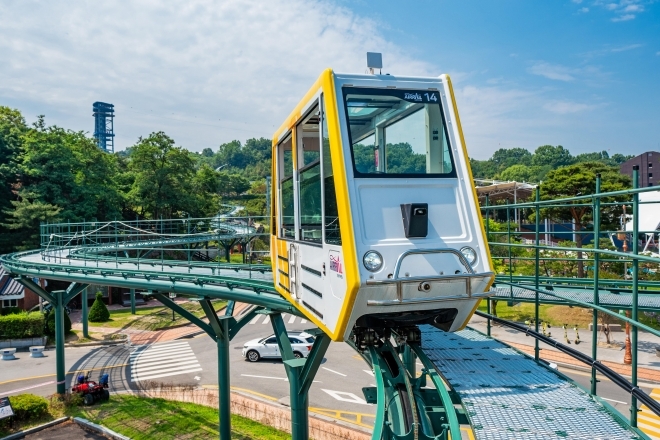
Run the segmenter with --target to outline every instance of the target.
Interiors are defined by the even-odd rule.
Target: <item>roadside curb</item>
[[[74,417],[72,420],[81,427],[86,430],[92,431],[115,440],[131,440],[130,438],[117,433],[101,425],[96,424],[91,422],[84,418]]]
[[[1,439],[0,440],[14,440],[21,439],[28,435],[38,432],[51,427],[62,423],[69,420],[71,418],[67,416],[68,417],[63,417],[41,425],[6,436]]]

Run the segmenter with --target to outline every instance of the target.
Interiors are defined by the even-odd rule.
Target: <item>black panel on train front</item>
[[[426,238],[428,231],[428,203],[412,203],[410,204],[401,204],[402,218],[406,238]]]

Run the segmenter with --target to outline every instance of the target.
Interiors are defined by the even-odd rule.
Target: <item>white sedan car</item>
[[[258,339],[251,340],[245,343],[242,351],[242,355],[251,362],[256,362],[263,358],[281,358],[281,355],[275,334],[267,337]],[[311,350],[314,340],[313,336],[304,332],[288,332],[288,334],[295,357],[300,358],[307,357]]]

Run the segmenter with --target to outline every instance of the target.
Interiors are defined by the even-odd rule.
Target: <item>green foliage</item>
[[[16,307],[2,307],[4,308],[0,309],[0,315],[6,316],[7,315],[14,314],[18,314],[22,313],[22,310],[20,308]]]
[[[48,313],[46,323],[47,327],[47,331],[50,336],[55,336],[56,331],[55,318],[55,310],[53,309]],[[67,313],[64,311],[64,333],[67,334],[71,331],[72,325],[71,321]]]
[[[22,312],[22,313],[3,315],[5,316],[0,316],[0,340],[5,339],[17,339],[35,337],[42,337],[44,334],[44,316],[39,312]]]
[[[533,154],[522,148],[498,149],[489,160],[481,160],[470,159],[473,175],[477,178],[494,179],[510,181],[537,183],[545,180],[546,176],[551,170],[576,163],[597,162],[609,166],[617,166],[633,157],[629,155],[616,154],[610,157],[607,151],[592,153],[583,153],[573,157],[569,151],[562,146],[543,145],[537,148]]]
[[[110,314],[107,308],[102,299],[103,296],[101,292],[97,292],[95,301],[89,311],[88,316],[88,320],[91,322],[107,322],[110,318]]]
[[[14,396],[10,396],[10,402],[15,414],[16,420],[22,421],[39,418],[45,415],[48,410],[48,400],[43,397],[31,394],[21,394]]]

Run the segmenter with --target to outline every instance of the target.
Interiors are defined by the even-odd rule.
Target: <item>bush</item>
[[[101,292],[97,292],[95,301],[89,311],[88,318],[89,322],[107,322],[110,318],[110,314],[106,306],[103,302]]]
[[[0,310],[0,315],[20,314],[22,311],[20,308],[16,307],[5,307]]]
[[[53,309],[48,315],[46,323],[47,327],[47,333],[52,336],[56,335],[55,334],[55,310]],[[65,334],[70,333],[72,326],[71,321],[67,313],[65,311],[64,316],[64,330]]]
[[[32,312],[30,313],[24,312],[16,314],[11,314],[3,316],[0,316],[0,339],[16,339],[34,337],[42,337],[44,334],[44,316],[39,312]]]
[[[48,409],[48,400],[43,397],[30,394],[22,394],[10,397],[10,402],[15,414],[16,420],[27,420],[39,418],[47,413]]]

